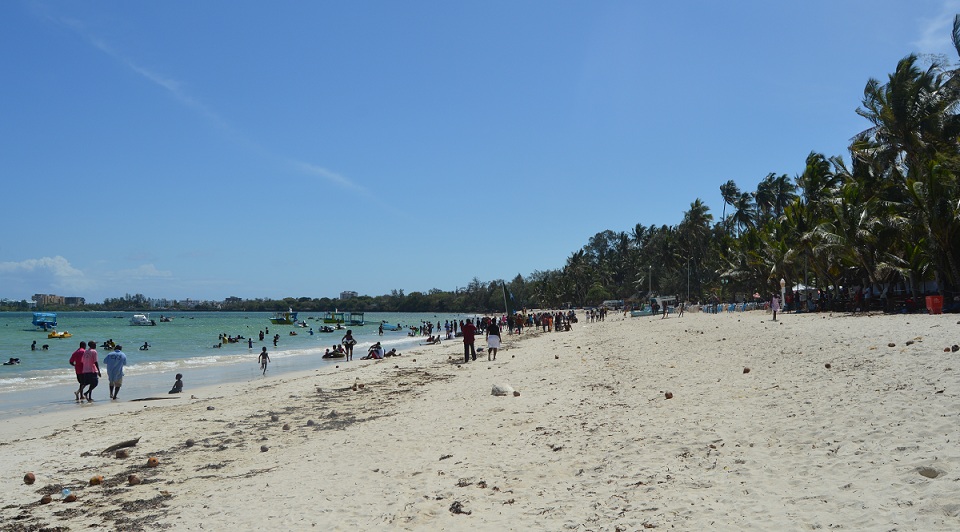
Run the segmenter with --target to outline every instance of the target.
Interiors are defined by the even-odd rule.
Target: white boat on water
[[[139,326],[152,326],[156,325],[156,321],[149,319],[148,315],[142,314],[135,314],[130,320],[130,325]]]

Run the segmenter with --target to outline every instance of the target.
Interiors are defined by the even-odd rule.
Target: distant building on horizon
[[[64,305],[64,297],[53,294],[34,294],[31,299],[39,306],[52,305]]]
[[[54,305],[63,304],[63,297],[52,294],[34,294],[31,298],[36,304],[41,306],[46,305]]]
[[[358,293],[355,291],[341,291],[340,294],[339,299],[341,300],[345,300],[358,297]]]
[[[47,305],[56,306],[81,306],[85,304],[85,298],[76,296],[61,296],[53,294],[34,294],[31,298],[34,306],[42,307]]]

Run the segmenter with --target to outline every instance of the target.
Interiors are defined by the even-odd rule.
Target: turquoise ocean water
[[[308,328],[270,324],[270,312],[156,312],[149,314],[157,326],[132,326],[129,321],[134,312],[58,312],[58,331],[71,332],[72,338],[54,339],[31,325],[32,312],[0,313],[0,362],[19,357],[21,364],[0,366],[0,417],[74,403],[72,392],[76,387],[75,372],[67,361],[80,342],[94,340],[100,345],[110,338],[121,345],[128,359],[122,396],[129,398],[166,393],[178,373],[183,373],[188,393],[190,386],[249,380],[260,376],[256,360],[262,346],[266,346],[273,362],[267,375],[342,364],[342,360],[322,360],[324,349],[340,342],[345,330],[320,334],[323,313],[300,313],[299,318],[308,324]],[[465,319],[474,315],[426,313],[366,313],[366,326],[352,327],[356,340],[355,359],[365,355],[367,347],[379,340],[387,350],[396,347],[400,352],[423,341],[422,337],[409,337],[407,328],[428,321],[433,323]],[[244,340],[214,348],[220,334],[253,338],[253,348]],[[378,325],[383,321],[404,326],[404,330],[378,336]],[[95,399],[107,399],[106,371],[103,367],[103,379],[94,394]],[[273,334],[281,334],[276,348],[272,342]],[[101,361],[109,351],[98,346]],[[269,333],[260,343],[259,332],[268,329]],[[145,341],[151,345],[148,351],[138,350]],[[159,322],[160,315],[174,318],[169,322]],[[32,341],[37,341],[37,351],[30,348]]]

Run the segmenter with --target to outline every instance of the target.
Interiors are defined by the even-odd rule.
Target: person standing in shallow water
[[[353,354],[353,350],[354,346],[357,342],[354,338],[352,334],[352,330],[347,330],[346,334],[342,337],[341,343],[344,347],[347,361],[352,360]]]
[[[264,346],[258,358],[264,377],[267,370],[268,363],[271,362],[267,352],[267,348]]]
[[[122,345],[116,345],[114,350],[104,357],[104,361],[107,367],[110,398],[115,401],[121,386],[124,374],[124,367],[127,361],[127,357],[122,351]]]

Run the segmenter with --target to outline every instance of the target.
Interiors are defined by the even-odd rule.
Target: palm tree
[[[868,81],[859,113],[874,125],[855,137],[850,151],[862,162],[884,169],[882,176],[895,184],[899,190],[894,199],[903,199],[902,207],[925,231],[928,257],[940,279],[953,287],[960,285],[960,259],[958,247],[960,236],[960,219],[952,215],[958,195],[957,173],[960,168],[960,120],[955,112],[960,102],[960,75],[957,70],[946,70],[935,60],[925,71],[918,66],[916,56],[910,55],[899,62],[885,85],[874,79]],[[955,19],[954,43],[960,51],[960,19]]]
[[[733,180],[728,180],[726,183],[720,186],[720,190],[723,201],[723,208],[721,220],[726,223],[727,220],[725,212],[726,207],[728,204],[732,206],[736,200],[740,197],[741,193],[740,189]]]
[[[641,249],[645,243],[647,236],[647,229],[643,224],[637,223],[631,232],[630,236],[634,246],[638,249]]]
[[[732,214],[733,220],[738,230],[738,237],[744,229],[752,227],[756,218],[756,208],[753,200],[753,196],[749,193],[741,193],[740,197],[735,201],[733,205],[735,209],[734,213]]]
[[[773,215],[777,218],[783,216],[785,207],[796,197],[796,186],[791,182],[786,174],[782,174],[773,179],[771,192],[773,197]]]
[[[811,152],[807,157],[804,172],[796,180],[799,189],[804,202],[808,205],[816,205],[835,187],[839,180],[836,174],[831,170],[831,160],[818,153]],[[842,163],[842,158],[836,161]]]
[[[885,164],[901,176],[906,176],[911,168],[918,169],[927,160],[948,152],[956,163],[957,149],[957,136],[960,132],[960,123],[954,113],[960,93],[960,79],[946,71],[936,60],[925,70],[919,68],[916,55],[910,55],[899,62],[894,73],[889,76],[886,85],[870,78],[865,88],[861,106],[856,112],[872,123],[872,127],[855,136],[851,150],[855,156]]]
[[[693,272],[687,271],[688,275],[693,274],[695,292],[699,295],[701,294],[699,279],[700,266],[703,262],[708,252],[713,216],[709,213],[709,209],[699,197],[690,205],[690,209],[684,214],[684,218],[678,228],[678,235],[685,252],[683,258],[689,261],[688,268],[693,267]]]
[[[758,222],[762,224],[773,215],[775,200],[775,184],[774,182],[775,174],[769,173],[765,178],[758,183],[757,190],[753,194]]]

